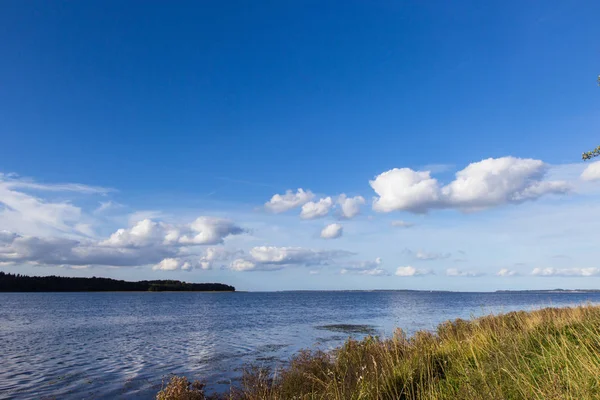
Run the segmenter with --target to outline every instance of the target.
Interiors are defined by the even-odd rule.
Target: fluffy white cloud
[[[465,211],[473,211],[513,203],[519,203],[530,200],[534,200],[546,194],[563,194],[569,190],[569,185],[562,181],[544,181],[549,167],[540,160],[503,157],[495,159],[491,158],[471,164],[456,174],[455,180],[445,186],[441,186],[437,180],[431,177],[429,171],[414,171],[407,168],[395,169],[382,173],[369,183],[378,196],[373,201],[373,209],[380,212],[405,211],[423,213],[436,208],[453,208]]]
[[[223,243],[224,238],[228,236],[242,234],[244,230],[229,220],[211,217],[199,217],[190,224],[174,225],[170,225],[159,222],[155,222],[149,219],[145,219],[134,224],[131,228],[118,230],[107,239],[100,243],[103,245],[117,247],[143,247],[159,245],[210,245]]]
[[[342,194],[338,197],[337,202],[341,208],[341,213],[342,217],[350,219],[354,217],[360,213],[360,206],[365,204],[366,202],[362,196],[348,197],[344,194]]]
[[[340,250],[320,250],[297,247],[258,246],[252,248],[249,252],[248,257],[235,259],[230,265],[231,269],[237,271],[262,270],[274,270],[292,266],[310,266],[327,265],[340,258],[346,257],[354,253]]]
[[[419,213],[425,212],[430,208],[435,207],[440,201],[440,188],[437,180],[431,177],[429,171],[414,171],[408,168],[397,169],[397,168],[378,175],[374,180],[370,181],[370,185],[379,197],[375,198],[373,202],[373,210],[381,212],[388,212],[396,210],[404,210]]]
[[[273,195],[269,202],[265,203],[265,208],[269,211],[276,213],[281,213],[301,206],[310,201],[314,198],[314,194],[310,190],[304,191],[303,189],[299,188],[295,194],[292,190],[287,190],[286,193],[282,195],[278,194]]]
[[[477,277],[482,275],[482,274],[476,271],[465,271],[454,268],[450,268],[446,270],[446,275],[450,277]]]
[[[583,171],[581,175],[581,179],[587,181],[593,181],[600,180],[600,161],[596,161],[587,166],[585,170]]]
[[[210,217],[199,217],[188,226],[180,227],[169,231],[167,241],[175,241],[181,244],[204,245],[208,245],[221,244],[226,236],[242,234],[244,230],[229,220],[220,218]]]
[[[166,270],[199,268],[210,269],[215,261],[229,259],[234,253],[218,248],[207,248],[203,255],[198,255],[195,249],[195,245],[221,243],[226,236],[240,233],[243,231],[230,221],[216,218],[201,217],[191,223],[175,226],[146,219],[138,222],[128,229],[120,229],[104,240],[27,236],[5,231],[0,234],[0,262],[24,263],[40,265],[93,266],[138,266],[156,264],[154,269]],[[194,236],[186,236],[191,231]]]
[[[418,269],[414,267],[410,266],[401,266],[396,269],[395,275],[397,276],[406,277],[419,276],[433,274],[433,271],[429,269]]]
[[[155,270],[172,271],[180,269],[186,271],[190,271],[192,268],[192,264],[189,262],[181,259],[175,258],[166,258],[156,265],[151,269]]]
[[[412,223],[401,220],[394,220],[396,221],[392,221],[391,224],[393,227],[408,228],[409,228],[415,225]]]
[[[302,206],[300,217],[303,219],[314,219],[324,217],[328,214],[330,210],[333,205],[333,201],[331,197],[321,198],[318,202],[308,202]]]
[[[235,271],[248,271],[253,270],[256,268],[257,264],[254,262],[249,260],[243,259],[236,259],[231,262],[230,268]]]
[[[144,247],[162,243],[165,239],[167,229],[165,225],[161,223],[155,222],[149,219],[145,219],[138,222],[130,228],[126,229],[119,229],[108,238],[100,243],[101,245],[117,247]]]
[[[600,268],[591,267],[589,268],[534,268],[531,274],[535,276],[549,277],[553,276],[572,277],[583,277],[596,276],[600,275]]]
[[[503,268],[499,270],[496,275],[502,277],[509,277],[518,275],[517,271],[506,269],[508,268]]]
[[[374,276],[378,276],[389,275],[388,271],[380,268],[382,261],[379,257],[372,261],[363,261],[347,263],[347,266],[340,270],[340,274],[354,274]]]
[[[221,261],[225,261],[229,259],[239,253],[239,251],[230,251],[224,248],[220,247],[210,247],[205,250],[203,255],[200,258],[197,263],[196,268],[207,270],[212,269],[215,262]]]
[[[335,250],[319,250],[296,247],[285,247],[263,246],[258,246],[251,249],[249,253],[255,261],[263,263],[280,264],[312,264],[310,265],[326,264],[334,258],[346,256],[351,254],[350,252]]]
[[[94,265],[107,266],[135,266],[153,264],[157,263],[163,259],[176,257],[178,253],[177,249],[161,246],[138,248],[105,246],[91,240],[76,240],[54,237],[46,238],[17,235],[12,241],[0,243],[0,262],[26,263],[38,265],[71,266],[81,266]]]
[[[460,208],[473,209],[487,208],[508,203],[518,203],[529,200],[533,200],[550,193],[565,193],[568,189],[568,185],[561,181],[542,181],[548,170],[548,166],[540,160],[504,157],[496,159],[491,158],[471,164],[456,174],[456,179],[451,183],[443,188],[443,193],[449,204]]]
[[[320,237],[326,239],[333,239],[341,237],[343,233],[343,226],[337,223],[333,223],[328,225],[323,228],[320,234]]]

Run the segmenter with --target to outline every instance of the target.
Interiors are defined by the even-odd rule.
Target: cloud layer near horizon
[[[237,272],[286,270],[292,268],[313,267],[310,273],[335,271],[349,279],[365,276],[428,276],[428,280],[440,277],[579,277],[600,276],[600,270],[594,267],[568,267],[554,260],[530,272],[519,272],[506,267],[514,263],[490,266],[485,272],[474,268],[461,253],[462,244],[448,246],[435,240],[438,231],[436,214],[408,217],[420,220],[415,223],[389,217],[381,223],[377,222],[392,211],[424,214],[435,209],[450,209],[465,212],[480,211],[509,204],[517,205],[550,195],[579,194],[573,187],[587,185],[582,193],[593,198],[600,175],[600,162],[583,165],[572,176],[555,178],[548,165],[539,160],[504,157],[476,162],[457,172],[454,179],[445,185],[432,177],[430,171],[415,171],[408,168],[392,169],[377,176],[370,183],[377,196],[373,199],[373,212],[366,207],[366,197],[316,193],[302,189],[273,195],[263,206],[271,215],[259,212],[253,216],[261,221],[249,228],[222,210],[214,210],[219,217],[207,215],[170,219],[161,211],[134,211],[109,197],[116,193],[113,189],[77,184],[52,184],[40,183],[11,174],[0,174],[0,230],[0,266],[63,266],[71,268],[108,267],[145,267],[149,270],[161,271],[224,270]],[[401,267],[391,272],[382,267],[381,257],[369,262],[379,255]],[[92,207],[83,207],[77,200],[85,196],[97,199]],[[291,210],[297,212],[296,225],[287,217],[277,216]],[[449,267],[458,259],[462,261],[460,269]],[[450,213],[457,219],[470,217],[459,213]],[[420,249],[422,244],[427,250],[400,250],[405,248]],[[378,252],[388,246],[387,254]],[[493,238],[500,243],[507,239]],[[284,225],[277,221],[287,218]],[[426,234],[425,228],[436,235]],[[564,217],[565,226],[571,222]]]

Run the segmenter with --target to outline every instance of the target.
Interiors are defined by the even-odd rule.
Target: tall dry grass
[[[530,312],[513,312],[501,315],[484,317],[468,321],[461,319],[441,324],[434,333],[421,331],[409,338],[399,329],[391,339],[368,337],[360,341],[350,339],[340,348],[330,353],[319,351],[303,351],[294,356],[286,368],[273,372],[258,368],[251,368],[244,372],[240,386],[217,398],[234,400],[333,399],[469,399],[600,399],[600,307],[588,305],[569,308],[551,308]],[[178,397],[162,397],[161,400],[178,400]]]

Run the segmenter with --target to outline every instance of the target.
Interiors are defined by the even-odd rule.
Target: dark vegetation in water
[[[37,277],[33,277],[17,274],[8,274],[0,271],[0,292],[82,292],[89,291],[93,292],[114,291],[229,291],[235,291],[235,287],[219,283],[188,283],[175,280],[158,280],[131,282],[106,278],[100,278],[96,277],[88,278],[64,277],[55,276]]]
[[[348,334],[363,334],[374,335],[377,333],[376,329],[372,325],[350,324],[334,324],[328,325],[317,326],[316,329],[326,330],[334,332],[338,332]]]
[[[232,387],[228,393],[207,395],[203,384],[191,383],[182,377],[174,377],[157,396],[157,400],[217,399],[230,400],[365,400],[369,399],[402,400],[428,400],[579,399],[600,399],[600,307],[587,305],[571,308],[551,308],[530,312],[519,311],[496,316],[492,315],[468,321],[459,319],[440,324],[435,332],[421,331],[409,338],[399,329],[392,338],[386,339],[370,336],[360,341],[350,339],[341,347],[332,352],[317,350],[303,351],[294,356],[286,366],[275,371],[258,367],[249,367],[244,370],[238,386]]]

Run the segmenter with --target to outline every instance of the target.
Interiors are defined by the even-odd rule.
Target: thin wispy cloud
[[[510,277],[519,275],[519,273],[517,271],[508,269],[506,268],[501,268],[496,274],[497,276],[504,277]]]
[[[428,275],[432,275],[435,273],[430,269],[416,268],[412,266],[402,266],[397,268],[395,274],[397,276],[406,277],[421,276]]]
[[[395,220],[390,222],[393,227],[404,228],[409,228],[414,226],[414,223],[408,222],[401,220]]]
[[[404,249],[404,253],[413,258],[417,260],[426,261],[438,260],[450,258],[452,254],[451,253],[431,252],[420,249],[415,251],[408,249]]]
[[[446,276],[453,277],[479,277],[483,275],[481,272],[472,270],[463,270],[455,268],[450,268],[446,269]]]
[[[546,277],[587,277],[596,276],[600,275],[600,268],[594,267],[588,268],[536,268],[532,270],[531,275],[535,276]]]

